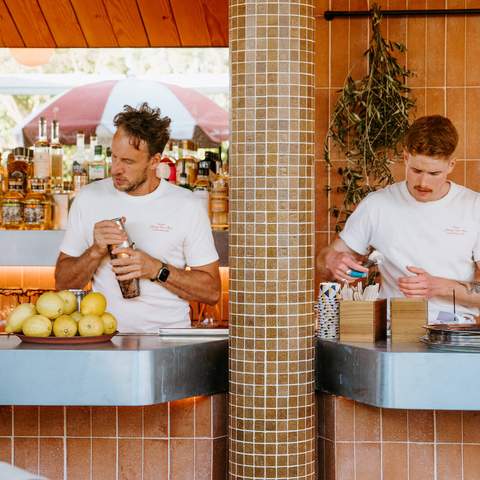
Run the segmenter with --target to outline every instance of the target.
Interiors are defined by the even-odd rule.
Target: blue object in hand
[[[367,273],[365,272],[361,272],[356,270],[352,270],[349,272],[349,276],[353,278],[365,278],[367,277]]]

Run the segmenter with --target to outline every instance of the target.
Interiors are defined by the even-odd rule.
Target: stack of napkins
[[[373,301],[377,300],[379,293],[379,284],[370,285],[364,288],[361,282],[359,282],[354,286],[349,286],[346,282],[340,291],[340,296],[342,300],[367,301]]]

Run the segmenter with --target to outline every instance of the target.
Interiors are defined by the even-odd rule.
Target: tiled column
[[[313,296],[313,239],[314,83],[314,0],[230,0],[230,34],[232,93],[230,260],[230,383],[229,471],[231,479],[315,479],[314,457]]]

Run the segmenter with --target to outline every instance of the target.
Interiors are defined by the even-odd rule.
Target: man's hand
[[[344,282],[352,283],[358,280],[358,278],[354,278],[350,276],[351,270],[356,270],[362,272],[368,273],[368,269],[364,267],[355,259],[354,255],[348,252],[342,252],[332,249],[327,254],[325,258],[325,268],[330,271],[334,279]]]
[[[116,223],[111,220],[105,220],[96,223],[94,226],[94,234],[93,232],[94,242],[93,247],[96,254],[102,257],[108,253],[108,245],[119,245],[128,238],[126,234]]]
[[[408,266],[407,269],[410,272],[415,274],[415,276],[401,277],[398,280],[398,284],[399,288],[406,297],[414,297],[431,298],[431,297],[448,295],[454,287],[450,287],[451,281],[443,278],[433,276],[424,270],[418,267]]]
[[[161,267],[162,262],[152,257],[143,251],[130,248],[115,248],[112,253],[120,256],[117,258],[110,261],[114,272],[118,280],[127,280],[135,278],[143,278],[150,279],[156,276]]]

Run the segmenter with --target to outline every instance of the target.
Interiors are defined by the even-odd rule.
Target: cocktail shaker
[[[118,280],[119,286],[122,293],[123,298],[127,298],[126,299],[138,297],[140,295],[139,278],[124,280]],[[116,248],[134,248],[134,243],[130,239],[124,225],[123,219],[120,217],[112,219],[127,235],[127,240],[118,245],[109,245],[108,248],[110,255],[111,259],[120,258],[124,258],[128,255],[124,253],[118,254],[113,254],[112,251]]]

